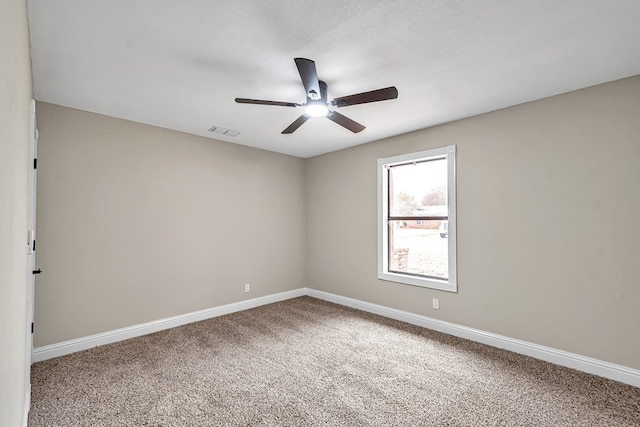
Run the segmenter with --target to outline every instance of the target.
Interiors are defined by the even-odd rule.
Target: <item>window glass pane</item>
[[[447,221],[430,221],[420,220],[404,221],[397,220],[389,222],[389,271],[447,279],[449,275],[448,268],[448,238]]]
[[[446,216],[448,212],[447,207],[447,159],[436,159],[410,164],[392,166],[389,170],[389,190],[390,216]]]

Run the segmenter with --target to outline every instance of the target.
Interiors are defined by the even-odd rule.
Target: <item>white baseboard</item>
[[[80,338],[40,347],[34,349],[32,357],[33,362],[38,362],[99,346],[116,342],[191,323],[257,307],[301,296],[306,295],[306,289],[303,288],[229,304],[145,323]]]
[[[521,354],[584,372],[600,376],[631,385],[640,388],[640,370],[630,368],[564,351],[471,328],[383,306],[312,289],[306,289],[306,295],[338,304],[379,315],[440,332]]]
[[[308,288],[301,288],[295,290],[211,308],[90,336],[41,347],[34,349],[32,360],[36,362],[65,355],[95,347],[195,322],[305,295],[397,320],[462,338],[500,348],[563,366],[628,384],[640,388],[640,370],[634,369],[560,350],[495,334],[408,312]]]

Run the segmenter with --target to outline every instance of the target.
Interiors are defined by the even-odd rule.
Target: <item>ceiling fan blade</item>
[[[235,98],[235,102],[239,103],[252,104],[263,105],[282,106],[291,107],[302,106],[300,104],[289,102],[272,101],[266,100],[247,99],[245,98]]]
[[[294,122],[281,132],[283,134],[290,134],[294,132],[296,130],[310,118],[310,116],[306,115],[301,115],[301,116],[297,118]]]
[[[365,129],[365,126],[362,125],[335,111],[331,111],[326,117],[331,120],[349,130],[353,132],[353,133],[357,133]]]
[[[338,107],[342,107],[373,102],[394,99],[398,98],[398,91],[395,86],[385,88],[337,98],[332,101],[332,105]]]
[[[295,58],[294,60],[298,69],[302,81],[308,98],[315,100],[320,99],[321,96],[319,80],[317,74],[315,62],[311,60],[303,58]]]

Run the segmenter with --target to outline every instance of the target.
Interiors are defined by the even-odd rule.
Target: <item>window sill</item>
[[[387,272],[385,273],[379,272],[377,277],[381,280],[399,283],[433,289],[456,293],[457,291],[457,287],[456,283],[451,283],[450,281],[427,278],[413,276]]]

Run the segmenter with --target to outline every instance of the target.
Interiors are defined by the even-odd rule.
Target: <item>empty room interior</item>
[[[0,381],[0,426],[66,425],[53,416],[74,425],[586,425],[628,425],[640,424],[640,282],[637,275],[640,246],[640,3],[629,0],[570,2],[473,2],[369,1],[323,2],[200,1],[192,2],[99,2],[8,0],[0,5]],[[206,367],[241,365],[237,374],[222,369],[210,378],[194,374],[205,397],[195,398],[195,389],[128,410],[126,403],[154,385],[131,383],[174,357],[180,360],[176,383],[207,353]],[[122,369],[105,375],[132,396],[118,404],[97,388],[53,410],[46,399],[76,393],[59,389],[62,379],[99,366]],[[523,409],[527,387],[550,387],[538,371],[545,371],[558,395],[543,419],[545,398]],[[445,375],[449,385],[431,406],[419,400],[431,375]],[[161,341],[182,342],[163,359]],[[429,172],[403,180],[403,172],[423,167]],[[229,375],[247,379],[247,384],[215,381]],[[409,394],[389,404],[404,381]],[[205,326],[207,337],[194,338],[196,321]],[[435,366],[444,346],[456,353]],[[283,383],[279,368],[299,381]],[[608,407],[606,402],[627,400],[628,406]],[[198,357],[184,356],[198,346]]]

